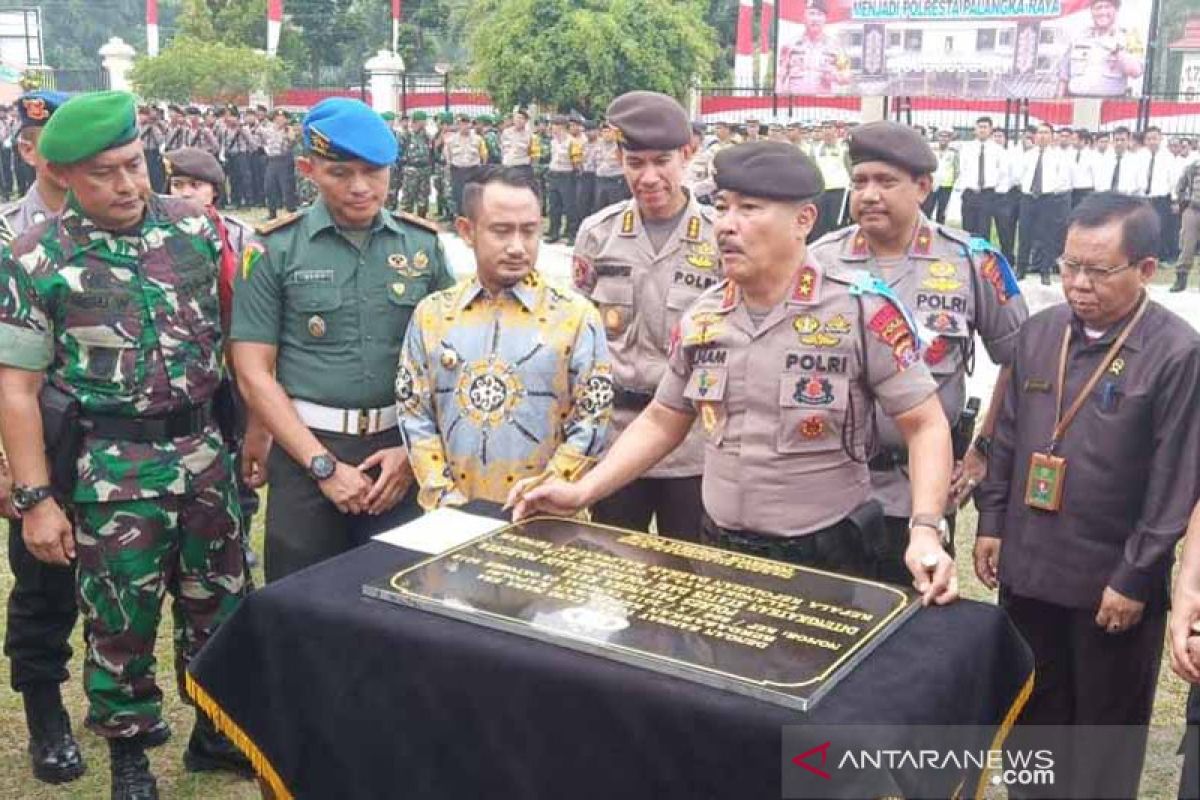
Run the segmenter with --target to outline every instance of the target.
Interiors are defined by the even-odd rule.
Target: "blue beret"
[[[303,144],[306,152],[334,161],[361,160],[377,166],[387,166],[394,163],[398,155],[397,139],[380,116],[362,101],[345,98],[330,98],[319,103],[308,112],[302,123]]]
[[[54,112],[69,99],[69,95],[62,92],[45,90],[40,90],[27,93],[18,98],[16,104],[19,115],[21,128],[44,126]]]

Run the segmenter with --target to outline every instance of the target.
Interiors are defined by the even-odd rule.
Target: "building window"
[[[1054,40],[1054,31],[1050,28],[1041,28],[1039,32],[1039,44],[1053,44]]]
[[[863,35],[861,31],[850,32],[848,43],[848,46],[853,47],[861,47],[863,42]]]
[[[996,46],[996,29],[979,29],[977,33],[976,51],[983,52],[994,51]]]
[[[899,48],[901,45],[901,34],[898,32],[888,32],[888,48]]]
[[[1014,29],[1007,29],[999,32],[998,43],[1000,47],[1012,48],[1014,41]]]
[[[908,52],[920,52],[922,48],[922,30],[908,30],[904,32],[904,50]]]

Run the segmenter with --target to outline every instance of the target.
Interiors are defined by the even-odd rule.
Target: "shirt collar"
[[[539,298],[540,289],[544,284],[539,272],[535,268],[527,276],[516,284],[503,290],[500,295],[508,294],[512,296],[528,311],[532,313],[535,309]],[[458,300],[457,308],[461,311],[482,295],[490,301],[496,299],[482,285],[476,275],[466,285]]]
[[[328,229],[337,230],[337,225],[322,198],[318,197],[312,204],[310,209],[306,216],[307,233],[310,240],[315,238],[318,234]],[[388,227],[398,232],[402,231],[390,215],[381,211],[376,216],[369,229],[373,233],[384,227]]]
[[[934,258],[932,251],[934,236],[933,224],[924,214],[920,212],[907,253],[908,258]],[[845,261],[857,261],[861,262],[869,260],[873,257],[868,239],[860,228],[856,227],[853,234],[843,241],[841,259]]]
[[[1109,327],[1101,337],[1093,341],[1089,341],[1086,334],[1084,323],[1072,312],[1070,316],[1070,324],[1072,329],[1073,337],[1087,347],[1095,347],[1106,350],[1123,330],[1134,315],[1141,302],[1140,298],[1139,301],[1127,315]],[[1153,310],[1153,300],[1136,327],[1131,332],[1121,349],[1139,351],[1144,348],[1146,325],[1146,318]],[[1145,298],[1145,289],[1140,297]]]
[[[124,231],[110,231],[99,227],[83,210],[74,194],[69,192],[60,218],[61,224],[76,248],[84,250],[100,245],[117,252],[136,243],[146,229],[171,224],[159,195],[151,195],[147,198],[145,215],[137,228]]]

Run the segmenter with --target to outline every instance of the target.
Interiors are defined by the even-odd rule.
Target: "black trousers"
[[[450,166],[451,194],[453,206],[451,214],[462,215],[462,203],[465,186],[478,174],[480,167],[475,166],[469,167],[458,167]]]
[[[945,220],[947,207],[952,194],[952,187],[941,186],[937,188],[928,195],[922,206],[923,213],[940,224],[944,224]]]
[[[818,218],[813,230],[808,237],[809,242],[815,241],[825,234],[840,228],[842,207],[845,195],[845,189],[827,189],[817,198]]]
[[[292,154],[268,157],[266,167],[266,200],[269,218],[275,217],[279,208],[284,207],[290,212],[296,210],[297,206],[295,169]]]
[[[252,156],[248,153],[228,153],[227,158],[227,166],[229,189],[229,203],[237,207],[247,207],[253,205],[253,200],[251,188],[252,181],[251,160]]]
[[[1019,189],[1015,188],[1008,192],[997,195],[994,211],[994,218],[1001,251],[1005,256],[1010,265],[1016,265],[1017,261],[1015,248],[1019,213],[1022,195]]]
[[[995,216],[995,209],[997,194],[993,189],[986,189],[981,191],[973,190],[964,190],[961,199],[963,229],[969,232],[973,236],[990,240],[992,224]]]
[[[152,149],[147,148],[144,152],[149,180],[153,191],[158,194],[168,194],[168,189],[164,166],[160,149],[156,148]]]
[[[597,176],[596,181],[595,201],[594,206],[595,210],[600,210],[612,204],[629,199],[630,193],[627,182],[622,174],[615,176]]]
[[[1180,225],[1179,216],[1172,209],[1170,196],[1150,197],[1149,201],[1154,209],[1160,221],[1160,232],[1158,258],[1163,261],[1169,261],[1178,256],[1178,245]]]
[[[15,149],[10,147],[0,147],[0,199],[7,199],[12,196],[15,182],[14,169],[14,160],[20,157]]]
[[[596,176],[595,172],[582,172],[578,175],[577,182],[576,205],[574,217],[570,221],[569,235],[574,236],[583,220],[595,211]]]
[[[13,689],[19,692],[36,684],[61,683],[68,679],[67,666],[73,654],[69,641],[78,614],[74,566],[66,567],[47,564],[36,559],[24,545],[20,522],[11,522],[9,526],[8,561],[15,581],[8,598],[4,651],[11,663],[10,683]]]
[[[1081,203],[1087,196],[1091,194],[1094,190],[1090,188],[1071,189],[1071,208],[1073,209]]]
[[[17,191],[19,196],[24,196],[37,177],[35,170],[20,157],[19,153],[15,151],[13,160],[17,186]]]
[[[1023,195],[1020,210],[1020,233],[1018,255],[1018,273],[1023,274],[1026,270],[1049,275],[1054,272],[1056,259],[1062,254],[1065,237],[1066,223],[1070,208],[1070,193],[1064,192],[1051,194],[1034,195]]]
[[[571,221],[575,218],[575,210],[577,190],[576,174],[572,171],[547,171],[546,176],[548,211],[548,238],[556,239],[571,235]]]
[[[1188,695],[1185,718],[1187,726],[1181,748],[1184,758],[1179,791],[1179,800],[1200,800],[1200,686],[1192,685]]]
[[[633,530],[648,531],[652,517],[657,519],[657,533],[670,537],[695,542],[700,540],[703,512],[703,505],[700,476],[677,478],[641,478],[594,505],[591,510],[593,522]]]
[[[250,203],[255,206],[261,206],[265,204],[266,184],[266,155],[261,151],[256,151],[249,156],[249,162],[251,179],[250,190]]]
[[[1124,633],[1112,634],[1094,624],[1096,610],[1069,608],[1013,594],[1001,587],[1000,602],[1034,653],[1036,682],[1009,743],[1020,748],[1024,726],[1123,726],[1120,732],[1091,743],[1086,749],[1059,746],[1055,761],[1055,785],[1069,787],[1071,797],[1137,797],[1163,646],[1167,614],[1165,604],[1148,605],[1140,623]]]
[[[265,580],[269,583],[365,544],[374,535],[416,519],[422,512],[416,501],[418,486],[415,480],[404,498],[390,511],[379,516],[343,514],[325,496],[307,471],[307,466],[296,463],[282,448],[273,447],[268,460],[269,493],[266,513],[264,559]],[[362,437],[313,431],[317,438],[339,460],[355,466],[380,449],[401,445],[398,429]],[[373,479],[379,474],[376,469],[367,474]]]

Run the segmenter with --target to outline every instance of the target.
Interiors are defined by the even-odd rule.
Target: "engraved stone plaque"
[[[566,519],[539,517],[498,530],[363,587],[365,595],[548,642],[806,711],[920,605],[912,590],[662,537]]]

